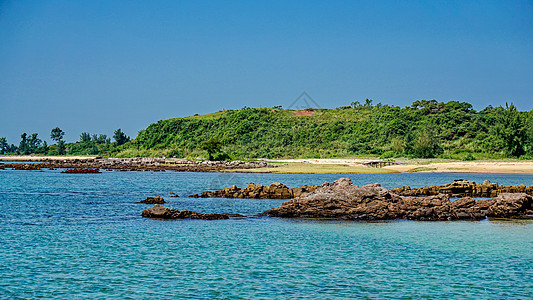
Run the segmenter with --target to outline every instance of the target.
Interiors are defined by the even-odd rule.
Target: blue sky
[[[77,140],[81,132],[112,134],[119,127],[132,136],[156,120],[213,112],[223,109],[254,107],[288,106],[305,90],[321,107],[332,108],[369,98],[385,104],[405,106],[416,100],[425,99],[468,101],[477,109],[513,102],[522,110],[533,110],[533,1],[216,1],[0,1],[0,136],[8,137],[8,142],[18,144],[22,132],[36,132],[48,141],[51,128],[58,126],[65,130],[67,142]]]

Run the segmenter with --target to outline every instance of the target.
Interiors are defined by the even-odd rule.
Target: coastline
[[[240,168],[234,167],[230,169],[222,168],[217,171],[228,172],[254,173],[319,174],[344,174],[355,173],[364,174],[387,173],[423,172],[436,173],[503,173],[526,174],[533,174],[533,161],[503,160],[471,161],[446,161],[424,160],[408,160],[400,161],[402,164],[388,166],[381,168],[376,168],[365,166],[364,163],[378,160],[369,158],[365,159],[361,158],[337,158],[333,159],[259,159],[256,161],[269,163],[269,166],[257,168]],[[44,156],[22,155],[20,156],[0,156],[0,160],[7,164],[11,161],[88,161],[96,159],[96,156]],[[186,164],[189,162],[194,163],[199,163],[180,159],[164,159],[173,163]],[[159,168],[165,169],[165,162],[158,163]],[[108,160],[121,160],[117,158],[112,158]]]
[[[441,161],[435,162],[431,160],[409,160],[399,161],[403,164],[388,166],[381,168],[374,168],[363,165],[373,159],[354,159],[297,159],[275,160],[263,160],[272,163],[277,163],[280,167],[272,168],[266,168],[251,170],[232,170],[235,172],[255,172],[278,173],[337,173],[341,174],[354,173],[366,173],[370,174],[379,173],[412,173],[417,172],[440,173],[503,173],[526,174],[533,174],[533,161],[490,160],[482,161]]]

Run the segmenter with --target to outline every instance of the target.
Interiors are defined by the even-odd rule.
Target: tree
[[[518,157],[525,154],[525,146],[528,141],[527,131],[525,127],[526,123],[524,119],[512,102],[509,106],[506,102],[506,108],[499,114],[497,121],[496,133],[500,139],[504,142],[507,154],[509,155]]]
[[[420,130],[417,134],[409,133],[406,135],[406,139],[405,152],[416,157],[423,158],[432,158],[437,155],[442,153],[442,148],[440,147],[440,143],[438,139],[431,128],[425,128]]]
[[[129,141],[131,139],[123,132],[122,132],[120,128],[116,130],[115,131],[113,137],[117,145],[122,145]]]
[[[16,153],[18,151],[18,147],[13,144],[9,145],[11,146],[8,146],[6,153]]]
[[[19,144],[18,150],[19,154],[29,154],[30,152],[30,151],[27,140],[27,134],[25,133],[24,132],[21,136],[21,141]]]
[[[92,143],[92,146],[90,150],[90,154],[93,155],[97,155],[99,154],[99,150],[96,144],[97,143]]]
[[[51,133],[50,135],[51,139],[57,142],[58,150],[58,154],[61,155],[65,155],[66,153],[66,151],[65,142],[63,141],[64,131],[63,131],[58,127],[51,129]]]
[[[50,134],[51,139],[57,142],[58,142],[63,139],[64,133],[59,127],[58,127],[51,129],[51,136]]]
[[[215,153],[219,153],[221,151],[222,143],[216,138],[210,138],[210,139],[201,143],[200,142],[199,148],[208,152],[209,160],[213,160],[213,156]]]
[[[413,149],[414,153],[417,157],[426,158],[431,158],[436,156],[440,151],[440,147],[438,142],[435,136],[431,132],[427,131],[423,131],[419,133],[417,138],[414,142]]]
[[[80,142],[83,143],[87,143],[91,142],[91,135],[87,132],[82,132],[80,136]]]
[[[39,139],[37,133],[33,133],[29,138],[27,144],[28,144],[29,152],[31,153],[35,153],[39,152],[40,147],[41,149],[42,140]]]
[[[2,154],[8,153],[9,148],[9,144],[7,143],[7,139],[4,137],[0,137],[0,154],[4,155]]]
[[[353,101],[352,103],[351,101],[351,106],[352,108],[356,108],[362,105],[360,103],[359,101]]]
[[[60,155],[64,155],[66,154],[66,150],[65,143],[63,140],[59,140],[57,143],[58,149],[58,154]]]
[[[97,139],[97,143],[102,144],[108,144],[110,143],[110,139],[104,134],[100,134]]]
[[[43,143],[39,150],[39,153],[43,154],[47,154],[48,152],[48,145],[46,141],[43,141]]]

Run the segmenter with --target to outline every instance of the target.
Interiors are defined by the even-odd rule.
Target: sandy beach
[[[417,171],[426,172],[450,172],[473,173],[533,173],[533,162],[529,161],[523,162],[506,162],[484,161],[480,161],[478,162],[447,162],[423,164],[414,164],[398,165],[385,167],[385,169],[393,170],[401,172]]]
[[[299,165],[304,166],[307,174],[309,170],[315,169],[320,170],[324,169],[330,172],[334,172],[337,168],[342,173],[346,173],[352,170],[356,173],[370,173],[401,172],[443,172],[466,173],[529,173],[533,174],[533,161],[474,161],[470,162],[456,161],[433,162],[426,160],[407,161],[401,162],[405,164],[389,166],[378,169],[365,166],[362,164],[372,161],[376,161],[376,159],[350,158],[345,159],[293,159],[271,160],[264,160],[270,162],[285,163],[293,168]],[[291,173],[289,167],[281,166],[274,172],[286,172]]]

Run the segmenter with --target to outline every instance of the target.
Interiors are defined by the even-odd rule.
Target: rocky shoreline
[[[508,187],[503,187],[496,196],[490,199],[477,200],[470,196],[462,197],[454,201],[450,201],[450,194],[439,193],[435,195],[413,196],[403,196],[396,193],[394,188],[390,190],[382,187],[378,183],[362,186],[354,185],[349,178],[341,178],[332,183],[326,182],[318,187],[314,186],[278,207],[270,209],[259,215],[273,217],[371,221],[384,220],[397,220],[401,219],[427,221],[479,220],[487,218],[533,219],[533,196],[522,192],[507,193]],[[279,182],[268,186],[250,184],[246,189],[239,189],[235,186],[218,191],[201,193],[192,197],[268,198],[283,199],[278,197],[287,197],[293,189],[300,191],[310,187],[306,186],[291,189]],[[144,211],[141,216],[148,217],[172,219],[183,218],[223,219],[242,215],[204,214],[187,211],[183,212],[156,205],[152,208]],[[459,187],[466,186],[470,187],[475,183],[458,180],[445,187]],[[457,191],[468,192],[472,190],[453,190],[452,196],[457,196]],[[490,183],[490,186],[499,187],[499,185]],[[480,195],[487,195],[483,191]],[[400,188],[405,191],[410,189]]]
[[[332,183],[325,183],[317,188],[315,192],[304,195],[285,202],[279,207],[266,211],[264,215],[275,217],[292,218],[316,218],[354,220],[395,220],[400,219],[430,221],[470,220],[480,220],[486,218],[521,218],[526,219],[533,218],[533,196],[523,193],[501,193],[495,198],[483,200],[476,200],[470,196],[451,201],[449,195],[441,194],[421,197],[411,196],[401,196],[377,184],[373,184],[360,187],[353,184],[349,178],[342,178]]]
[[[66,159],[62,160],[56,159],[37,159],[31,163],[8,163],[0,164],[0,169],[29,170],[54,169],[58,168],[73,169],[98,169],[109,170],[132,171],[164,171],[168,170],[177,171],[202,172],[216,172],[228,170],[241,169],[263,168],[276,166],[266,162],[244,161],[205,161],[171,160],[163,158],[106,158],[96,157],[98,158],[78,159]],[[3,159],[4,163],[10,160]]]

